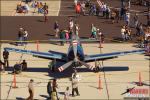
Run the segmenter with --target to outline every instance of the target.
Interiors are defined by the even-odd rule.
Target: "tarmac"
[[[132,96],[128,94],[122,95],[121,94],[126,91],[127,87],[130,88],[135,87],[135,89],[147,89],[149,93],[144,96],[149,97],[150,84],[149,69],[150,71],[148,56],[144,56],[144,54],[131,54],[133,55],[119,56],[118,58],[107,60],[103,62],[104,67],[106,68],[110,67],[110,70],[105,71],[101,71],[98,73],[94,73],[89,70],[85,70],[85,72],[80,72],[79,68],[77,73],[81,76],[81,80],[79,82],[79,88],[80,96],[72,97],[69,98],[72,99],[77,100],[84,99],[92,99],[90,100],[97,99],[124,99],[124,97],[128,97]],[[47,89],[46,90],[47,82],[52,78],[48,73],[49,71],[48,66],[49,60],[33,57],[31,55],[19,54],[14,52],[10,52],[10,56],[9,60],[10,62],[10,66],[13,66],[15,63],[20,61],[20,57],[22,56],[22,60],[24,59],[27,61],[29,70],[25,71],[18,75],[16,75],[16,79],[17,83],[16,84],[18,88],[14,89],[12,84],[13,79],[14,75],[10,74],[12,68],[10,68],[3,74],[1,74],[1,99],[8,99],[6,100],[13,99],[22,100],[27,98],[29,95],[27,86],[30,79],[34,79],[35,85],[35,93],[34,98],[39,100],[48,98]],[[134,46],[137,44],[129,44],[123,43],[119,44],[111,43],[103,43],[102,53],[106,53],[119,51],[123,51],[139,49]],[[65,46],[60,46],[52,44],[48,44],[44,43],[46,44],[39,44],[39,51],[48,52],[46,51],[52,50],[66,53],[68,48],[68,44],[65,44]],[[68,85],[70,88],[70,93],[71,91],[71,84],[70,77],[66,78],[61,78],[57,79],[59,88],[58,87],[59,96],[62,100],[64,97],[63,93]],[[83,44],[82,43],[85,54],[99,54],[100,52],[100,48],[98,48],[98,43],[93,43],[95,44]],[[20,48],[24,49],[24,46],[16,46],[5,43],[1,45],[1,51],[2,53],[4,47],[7,47]],[[36,44],[27,44],[25,49],[28,50],[37,50],[36,48]],[[118,68],[118,70],[122,66],[128,66],[130,70],[122,71],[118,71],[113,68],[114,66]],[[141,78],[142,82],[146,85],[141,86],[137,86],[134,82],[139,82],[139,71],[141,74]],[[99,85],[99,76],[100,74],[101,85],[102,89],[98,89]],[[94,63],[90,63],[88,64],[94,65]],[[1,52],[1,56],[2,58],[2,54]],[[84,68],[83,65],[82,68]]]

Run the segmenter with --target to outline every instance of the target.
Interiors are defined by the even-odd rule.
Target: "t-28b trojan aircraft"
[[[119,52],[105,53],[101,54],[85,55],[84,52],[83,48],[81,44],[81,42],[85,42],[84,41],[83,39],[78,40],[80,39],[75,39],[73,40],[74,39],[70,40],[70,45],[68,49],[68,52],[66,54],[61,52],[52,51],[46,52],[42,52],[27,50],[12,48],[7,47],[5,48],[4,49],[10,52],[14,52],[26,54],[33,55],[35,57],[37,57],[45,59],[56,60],[56,62],[64,62],[61,66],[57,66],[56,70],[57,69],[60,73],[61,72],[68,68],[68,67],[72,67],[72,65],[77,65],[75,66],[82,65],[83,65],[92,70],[93,70],[93,66],[92,66],[86,63],[88,62],[92,62],[97,61],[110,59],[115,58],[119,56],[122,56],[130,54],[141,54],[145,52],[145,50],[141,50],[143,49],[129,51]],[[57,43],[58,41],[60,42],[61,40],[60,39],[56,39]]]

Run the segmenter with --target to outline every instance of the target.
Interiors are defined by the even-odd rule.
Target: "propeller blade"
[[[75,58],[75,63],[77,60],[77,41],[73,41],[73,50]]]
[[[58,69],[61,73],[63,71],[71,65],[74,61],[70,61],[65,64],[59,67]]]
[[[82,61],[77,61],[80,63],[91,70],[93,70],[93,67],[90,65]]]

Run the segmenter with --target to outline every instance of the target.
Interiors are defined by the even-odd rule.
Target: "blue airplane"
[[[88,64],[87,63],[87,62],[91,62],[103,60],[111,59],[115,58],[119,56],[122,56],[132,54],[141,54],[145,52],[145,50],[143,49],[129,51],[119,52],[106,53],[102,54],[86,55],[84,53],[83,46],[82,48],[81,42],[87,41],[82,39],[81,40],[77,39],[73,39],[75,40],[70,40],[70,45],[68,49],[68,53],[65,54],[65,53],[53,51],[45,52],[40,52],[28,50],[19,49],[6,47],[6,48],[3,49],[6,50],[10,52],[14,52],[19,53],[33,55],[35,57],[37,57],[45,59],[56,60],[58,62],[64,62],[64,64],[60,66],[59,66],[57,70],[60,72],[64,71],[66,69],[72,65],[72,64],[76,64],[76,66],[79,65],[83,65],[92,70],[93,70],[93,66],[92,66]],[[56,41],[63,41],[59,39],[57,40],[53,40]]]

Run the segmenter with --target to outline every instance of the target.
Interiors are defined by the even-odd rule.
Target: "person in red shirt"
[[[81,10],[81,6],[79,2],[78,5],[77,3],[75,10],[76,8],[76,14],[80,14]]]

